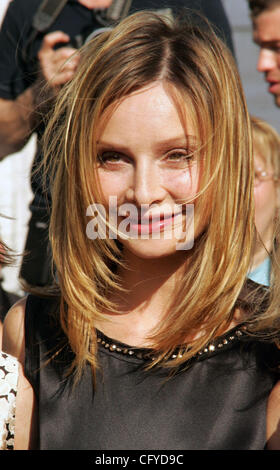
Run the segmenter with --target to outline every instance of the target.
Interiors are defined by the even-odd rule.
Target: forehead
[[[163,133],[170,135],[180,130],[184,130],[188,133],[194,134],[194,121],[190,103],[187,103],[181,96],[181,99],[173,89],[165,84],[160,82],[156,82],[122,98],[117,102],[111,104],[105,111],[101,119],[101,134],[108,134],[117,130],[118,134],[151,134],[156,139],[157,135]]]
[[[253,21],[253,33],[255,41],[259,43],[268,43],[280,41],[280,3],[277,7],[266,11],[257,16]]]

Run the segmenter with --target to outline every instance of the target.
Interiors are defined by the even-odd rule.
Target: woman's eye
[[[194,153],[191,151],[176,151],[169,153],[167,156],[167,160],[171,162],[172,163],[178,163],[182,165],[186,165],[191,163],[193,161],[194,157]]]
[[[101,164],[104,165],[112,163],[112,164],[117,163],[119,163],[123,158],[121,155],[115,152],[102,152],[98,154],[98,159]]]
[[[177,152],[175,153],[173,153],[169,155],[168,156],[169,159],[174,160],[188,159],[189,157],[188,155],[183,153]]]

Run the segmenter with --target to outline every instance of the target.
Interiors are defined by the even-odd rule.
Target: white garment
[[[13,450],[14,446],[15,413],[18,378],[18,363],[17,359],[5,353],[0,352],[0,450]]]

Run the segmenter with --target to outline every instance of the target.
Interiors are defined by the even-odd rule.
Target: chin
[[[174,255],[179,256],[183,256],[186,251],[185,249],[178,249],[179,246],[183,246],[176,240],[158,240],[130,240],[122,241],[123,248],[139,258],[146,259],[158,259],[168,257]]]
[[[274,99],[275,103],[276,106],[279,107],[280,107],[280,95],[276,95]]]

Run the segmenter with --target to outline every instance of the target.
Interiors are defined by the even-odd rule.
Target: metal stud
[[[97,337],[97,342],[107,349],[113,352],[115,351],[122,354],[131,356],[135,355],[139,359],[149,360],[153,360],[156,358],[150,354],[151,352],[146,353],[125,347],[122,347],[114,343],[107,342],[106,340],[101,338],[102,337]],[[220,343],[216,344],[211,344],[203,349],[197,353],[197,356],[200,356],[204,354],[209,354],[215,351],[216,347],[220,349],[229,343],[229,341],[233,341],[234,339],[242,336],[243,332],[240,330],[236,330],[233,335],[225,338]],[[171,355],[171,359],[176,359],[177,357],[182,358],[183,354],[181,353]],[[183,352],[187,350],[185,349]]]

